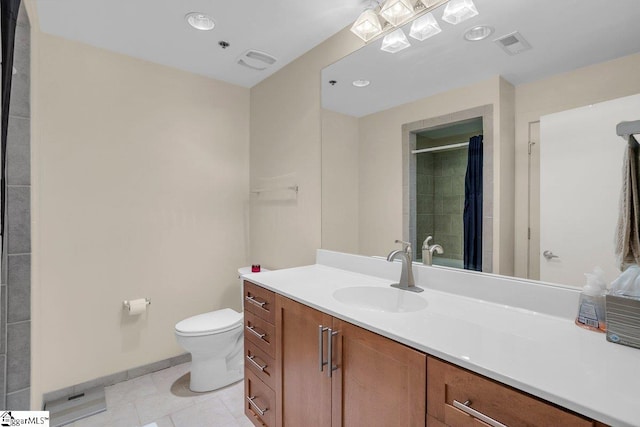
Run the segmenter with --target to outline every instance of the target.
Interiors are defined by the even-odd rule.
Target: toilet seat
[[[190,317],[181,321],[176,324],[175,329],[176,333],[183,336],[198,336],[216,334],[226,332],[243,326],[243,315],[232,309],[226,308]]]

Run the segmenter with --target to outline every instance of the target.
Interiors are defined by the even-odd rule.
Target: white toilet
[[[243,378],[243,314],[229,308],[222,309],[194,316],[178,322],[175,327],[175,333],[178,344],[192,354],[190,381],[190,389],[195,392],[203,392],[217,389],[238,381]],[[242,274],[252,273],[250,267],[239,268],[240,286],[239,290],[242,297]]]

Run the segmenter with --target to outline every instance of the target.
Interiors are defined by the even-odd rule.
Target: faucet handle
[[[433,236],[429,235],[430,236],[427,236],[423,243],[422,249],[428,249],[430,245],[430,241],[433,240]]]

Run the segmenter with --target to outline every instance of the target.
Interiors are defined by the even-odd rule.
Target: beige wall
[[[223,307],[241,308],[236,269],[246,263],[249,144],[249,90],[40,33],[36,37],[34,80],[33,183],[34,256],[32,404],[37,407],[43,393],[184,353],[174,340],[174,324],[185,317]],[[122,300],[147,297],[153,301],[147,313],[139,317],[123,317]]]
[[[358,253],[358,200],[359,141],[358,134],[358,118],[322,109],[322,116],[322,210],[321,214],[322,226],[322,237],[321,246],[325,249],[354,253]]]
[[[640,54],[636,54],[572,71],[527,84],[517,86],[515,92],[516,107],[515,124],[516,135],[515,154],[515,168],[516,172],[515,187],[515,243],[514,274],[519,277],[527,277],[528,241],[527,237],[528,219],[528,147],[529,123],[538,121],[541,116],[638,93],[640,93]]]
[[[513,103],[513,87],[498,76],[469,86],[446,92],[363,117],[359,121],[359,253],[367,255],[386,255],[394,246],[394,240],[403,238],[402,124],[449,115],[457,112],[492,104],[494,137],[493,146],[493,185],[494,193],[493,232],[494,246],[493,271],[509,275],[512,264],[513,231],[513,128],[502,124],[501,115],[510,115],[506,111]]]
[[[321,130],[320,95],[320,73],[323,68],[359,47],[362,43],[347,30],[343,30],[260,83],[251,89],[251,124],[250,179],[252,187],[259,186],[261,179],[293,174],[299,187],[297,201],[260,201],[256,196],[252,196],[250,221],[251,225],[250,260],[270,268],[280,268],[310,264],[315,261],[315,250],[321,246]]]
[[[492,272],[509,276],[513,275],[514,255],[514,233],[515,165],[514,161],[515,151],[515,126],[514,122],[515,110],[515,87],[503,78],[499,78],[499,104],[495,111],[498,117],[495,129],[499,129],[494,136],[496,153],[494,153],[494,177],[497,181],[494,185],[494,268]]]

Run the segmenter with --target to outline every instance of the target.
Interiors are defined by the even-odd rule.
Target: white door
[[[619,273],[614,253],[615,243],[614,238],[618,215],[618,208],[622,174],[622,161],[626,142],[616,134],[616,125],[621,121],[639,120],[640,116],[640,95],[635,95],[541,117],[540,174],[540,279],[549,282],[580,286],[586,282],[583,274],[598,266],[604,269],[607,281],[612,281]],[[549,259],[543,255],[547,251],[558,257]]]

